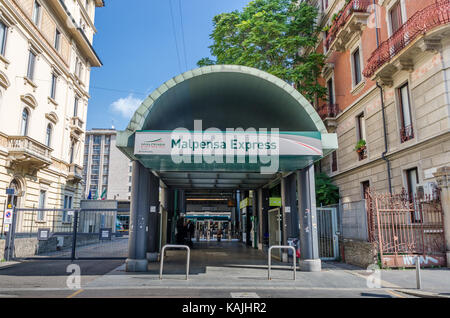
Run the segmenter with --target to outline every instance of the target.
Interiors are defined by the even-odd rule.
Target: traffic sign
[[[15,189],[13,188],[7,188],[6,191],[6,195],[15,195]]]
[[[5,213],[4,224],[12,224],[13,218],[13,210],[11,209],[6,209]]]

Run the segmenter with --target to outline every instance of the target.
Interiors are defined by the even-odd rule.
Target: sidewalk
[[[11,261],[8,262],[4,261],[0,261],[0,270],[12,267],[13,266],[20,263],[21,262]]]
[[[397,291],[412,295],[419,297],[439,297],[450,298],[450,268],[437,268],[433,269],[429,268],[421,268],[421,289],[417,290],[416,271],[413,267],[410,269],[401,269],[381,270],[380,275],[381,283],[383,287],[391,288]],[[350,273],[357,276],[366,277],[372,274],[372,272],[351,265],[340,263],[331,263],[327,266],[334,266],[346,270]]]

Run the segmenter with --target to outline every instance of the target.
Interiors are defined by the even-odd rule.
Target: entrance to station
[[[297,90],[277,77],[253,68],[231,65],[205,67],[184,73],[168,81],[155,91],[141,104],[125,130],[118,133],[117,146],[133,163],[129,245],[127,271],[146,271],[150,262],[158,260],[163,245],[180,242],[180,233],[195,241],[215,241],[219,236],[224,244],[229,240],[238,240],[246,248],[264,253],[268,247],[298,242],[301,252],[301,266],[306,270],[320,269],[314,175],[314,163],[337,149],[337,135],[330,134],[314,108]],[[284,261],[287,252],[279,253]],[[187,228],[183,227],[182,217],[186,220]],[[275,198],[278,204],[272,204]]]

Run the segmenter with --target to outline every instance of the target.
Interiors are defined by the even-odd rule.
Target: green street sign
[[[270,197],[269,200],[269,206],[274,207],[280,207],[282,206],[281,202],[281,198],[279,197]]]

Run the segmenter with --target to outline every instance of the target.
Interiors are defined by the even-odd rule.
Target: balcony
[[[68,180],[77,183],[83,180],[83,169],[77,165],[75,164],[71,164],[69,167],[69,171]]]
[[[84,133],[83,126],[84,122],[78,117],[72,117],[71,119],[70,126],[71,132],[71,136],[77,140],[78,140],[83,133]]]
[[[396,32],[387,40],[382,43],[372,54],[363,73],[365,77],[370,78],[376,77],[380,78],[385,85],[392,86],[392,75],[399,70],[404,70],[413,71],[414,59],[418,57],[418,53],[429,51],[435,51],[439,49],[441,45],[440,40],[448,30],[448,24],[450,20],[450,0],[438,0],[437,2],[417,12]]]
[[[11,167],[14,168],[21,166],[36,171],[40,169],[44,168],[52,164],[51,154],[53,150],[45,145],[29,137],[25,136],[9,136],[7,142],[7,147],[9,156],[8,159]]]
[[[318,108],[318,113],[321,118],[324,122],[327,127],[332,128],[336,128],[337,124],[336,122],[336,118],[340,111],[339,109],[339,105],[337,104],[327,103]]]
[[[335,49],[338,51],[346,51],[346,45],[352,36],[353,36],[358,32],[362,31],[363,26],[367,25],[367,18],[371,15],[368,11],[369,7],[373,4],[373,0],[350,0],[339,13],[337,17],[332,24],[328,32],[328,35],[325,41],[325,45],[328,51]]]

